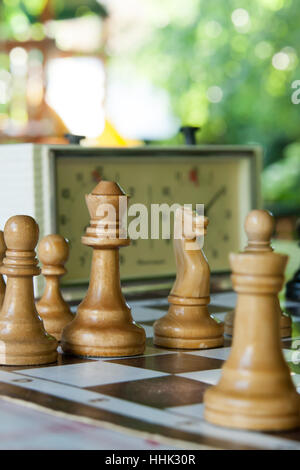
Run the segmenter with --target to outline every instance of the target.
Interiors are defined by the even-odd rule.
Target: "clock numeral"
[[[68,221],[68,217],[66,215],[62,214],[61,214],[59,218],[59,221],[61,225],[66,225]]]
[[[181,172],[176,172],[175,174],[175,178],[177,181],[181,181],[182,177],[182,176]]]
[[[170,187],[166,186],[162,188],[162,195],[166,196],[170,196],[171,194],[171,192]]]
[[[91,173],[92,180],[97,183],[100,182],[101,179],[105,179],[103,175],[103,168],[99,166],[95,168]]]
[[[208,184],[212,184],[214,180],[214,172],[212,171],[210,171],[206,180]]]
[[[128,189],[128,194],[132,197],[134,197],[136,192],[134,187],[132,186],[131,185]]]
[[[189,171],[188,177],[190,182],[197,186],[199,185],[199,178],[198,169],[196,166]]]
[[[225,212],[225,217],[226,219],[230,219],[232,216],[232,211],[229,209],[228,208]]]
[[[79,257],[80,265],[83,266],[84,266],[86,262],[86,257],[82,255]]]
[[[63,188],[61,192],[61,194],[62,198],[67,199],[71,198],[70,197],[70,189],[68,188]]]

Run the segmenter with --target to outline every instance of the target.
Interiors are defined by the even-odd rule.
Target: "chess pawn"
[[[69,254],[69,248],[68,244],[64,238],[57,234],[53,234],[44,237],[39,244],[38,249],[38,256],[43,265],[42,269],[42,273],[45,277],[46,283],[44,293],[42,297],[36,304],[37,311],[43,320],[46,331],[53,336],[59,341],[61,337],[62,330],[69,322],[73,320],[73,316],[67,303],[62,297],[59,286],[59,278],[67,272],[64,265],[68,258]]]
[[[210,269],[206,258],[196,237],[204,236],[208,223],[208,219],[185,209],[176,211],[175,218],[175,224],[184,223],[184,217],[193,217],[193,230],[190,234],[183,229],[182,237],[173,239],[177,270],[176,279],[168,299],[170,306],[167,314],[154,323],[154,344],[168,348],[199,349],[211,348],[223,345],[223,325],[217,322],[210,316],[207,306],[210,300]]]
[[[32,217],[19,215],[10,218],[6,223],[4,230],[4,237],[7,248],[6,255],[0,272],[7,276],[6,293],[0,313],[0,364],[9,365],[40,365],[55,362],[57,358],[57,341],[45,331],[42,321],[37,312],[34,301],[33,282],[33,277],[41,272],[37,266],[38,262],[35,256],[35,249],[40,231],[37,224]]]
[[[253,254],[267,252],[271,252],[274,250],[271,246],[271,237],[274,231],[275,225],[275,221],[273,215],[269,212],[265,210],[252,210],[246,218],[244,227],[248,238],[248,244],[243,252],[248,252]],[[279,301],[277,298],[278,309],[280,320],[280,333],[281,337],[291,337],[292,326],[291,319],[281,311]],[[233,335],[235,312],[234,310],[227,312],[224,323],[224,332],[228,335]]]
[[[2,266],[4,257],[5,256],[6,246],[5,244],[3,231],[0,231],[0,267]],[[1,307],[4,299],[6,286],[2,275],[0,273],[0,309]]]
[[[86,296],[79,306],[74,320],[64,328],[61,339],[62,349],[67,353],[82,356],[112,356],[116,357],[142,354],[145,347],[145,334],[144,329],[136,324],[132,318],[130,308],[123,297],[120,284],[119,259],[119,248],[129,245],[130,241],[127,237],[121,224],[125,209],[120,209],[121,201],[127,203],[127,197],[123,191],[115,182],[101,181],[91,193],[85,197],[91,218],[91,223],[82,239],[82,243],[93,248],[93,252],[90,281]]]

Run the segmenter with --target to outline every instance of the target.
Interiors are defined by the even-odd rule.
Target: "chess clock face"
[[[259,155],[257,149],[246,147],[241,148],[231,147],[187,147],[172,149],[144,148],[126,149],[89,149],[73,148],[55,152],[56,214],[56,231],[68,239],[71,245],[68,273],[64,280],[65,284],[88,283],[90,271],[91,249],[81,244],[81,237],[89,223],[89,216],[85,201],[85,194],[89,194],[101,179],[117,181],[130,197],[129,206],[135,203],[144,204],[150,209],[151,204],[194,204],[204,204],[205,212],[210,221],[204,247],[212,272],[225,272],[229,270],[228,253],[244,248],[245,242],[243,223],[248,211],[259,205],[257,176],[259,163]],[[133,240],[130,247],[120,249],[121,276],[123,280],[155,279],[173,276],[176,272],[172,240],[162,238],[156,239],[143,239]]]

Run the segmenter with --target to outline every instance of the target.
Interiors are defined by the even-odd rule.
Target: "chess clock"
[[[82,286],[86,286],[89,278],[91,250],[81,244],[81,237],[90,221],[84,198],[96,185],[100,179],[117,181],[130,197],[129,205],[135,203],[145,204],[149,209],[152,204],[204,204],[206,214],[210,220],[204,248],[213,274],[229,272],[228,253],[244,248],[245,242],[243,223],[249,210],[260,207],[260,187],[261,151],[259,147],[245,146],[180,146],[172,148],[156,147],[116,148],[86,148],[78,145],[60,146],[18,144],[0,147],[0,157],[3,161],[0,179],[0,189],[4,208],[0,217],[2,227],[9,216],[20,213],[31,215],[36,218],[40,226],[41,236],[51,233],[59,233],[68,239],[71,245],[70,256],[67,266],[68,273],[64,278],[64,284],[75,297]],[[126,285],[144,287],[148,285],[165,286],[176,274],[172,240],[162,238],[156,239],[143,239],[133,240],[130,246],[120,254],[121,276]]]

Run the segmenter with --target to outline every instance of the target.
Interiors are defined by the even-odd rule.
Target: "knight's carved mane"
[[[189,227],[193,226],[193,232],[188,227],[187,231],[183,226],[181,239],[174,239],[173,243],[177,269],[177,276],[170,295],[175,295],[181,297],[202,297],[209,296],[209,286],[210,270],[207,260],[199,243],[197,237],[205,235],[208,223],[208,219],[191,211],[187,211],[183,208],[175,213],[175,218],[177,223],[183,223],[183,215],[192,218],[192,224],[188,224]]]

